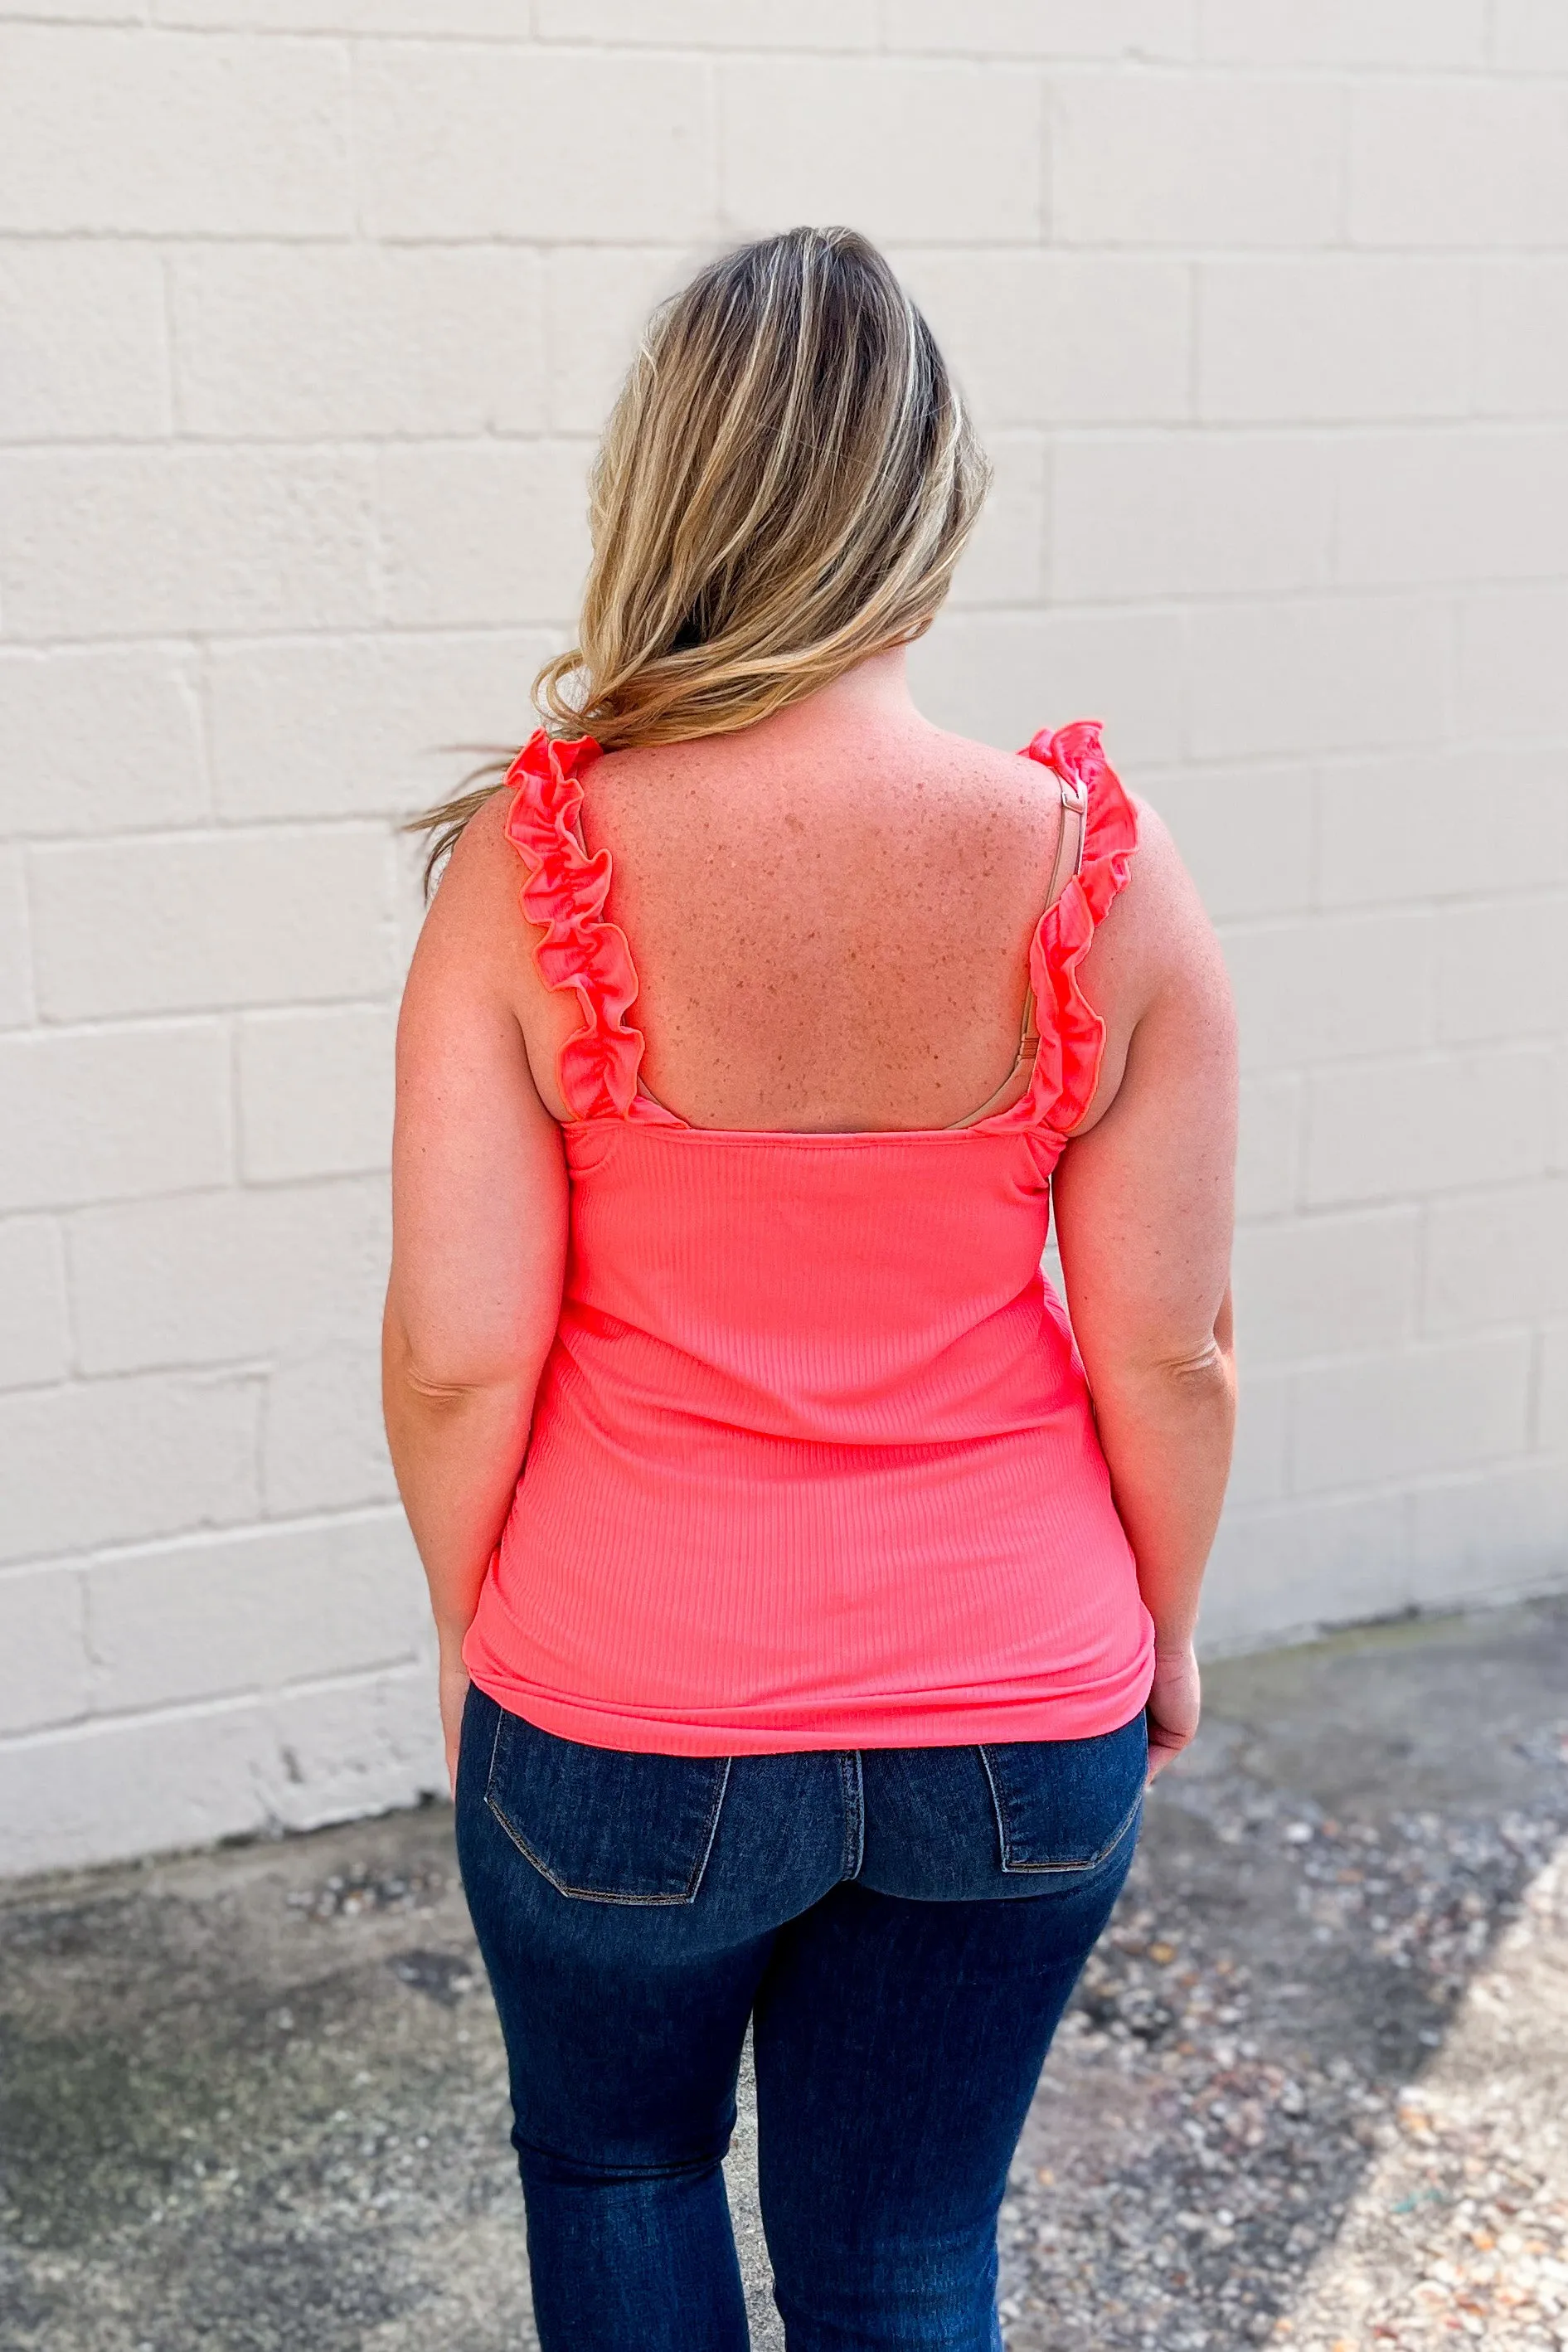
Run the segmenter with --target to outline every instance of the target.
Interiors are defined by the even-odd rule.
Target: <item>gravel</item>
[[[1556,2313],[1556,2302],[1505,2304],[1521,2285],[1521,2215],[1530,2214],[1535,2263],[1562,2259],[1564,2214],[1517,2114],[1491,2101],[1450,2116],[1410,2078],[1444,2044],[1492,1940],[1546,1873],[1568,1818],[1568,1777],[1559,1765],[1537,1811],[1485,1821],[1425,1811],[1345,1822],[1235,1776],[1201,1790],[1176,1782],[1049,2063],[1002,2214],[1003,2315],[1013,2352],[1097,2346],[1220,2347],[1287,2340],[1304,2347],[1451,2342],[1437,2330],[1484,2271],[1497,2287],[1486,2309]],[[1392,2149],[1404,2151],[1391,2231],[1366,2231],[1363,2266],[1380,2274],[1354,2325],[1291,2315],[1304,2272],[1355,2211],[1364,2176]],[[1237,1950],[1205,1873],[1179,1867],[1183,1839],[1171,1813],[1185,1814],[1230,1861],[1239,1887],[1270,1886],[1279,1933],[1265,1960]],[[1452,2236],[1458,2214],[1462,2246],[1448,2245],[1437,2294],[1428,2242]],[[1568,2294],[1559,2332],[1518,2335],[1519,2345],[1568,2345]],[[1539,2029],[1561,2037],[1568,2021],[1561,1987]]]
[[[1532,1882],[1516,1917],[1469,1988],[1461,2012],[1425,2079],[1398,2094],[1392,2120],[1379,2134],[1377,2158],[1329,2257],[1318,2268],[1281,2333],[1303,2352],[1332,2352],[1347,2344],[1399,2347],[1416,2352],[1469,2336],[1500,2352],[1552,2352],[1568,2344],[1568,1921],[1567,1842]]]
[[[1058,2038],[1016,2160],[1000,2230],[1004,2326],[1010,2352],[1288,2346],[1299,2352],[1420,2352],[1473,2338],[1495,2352],[1563,2352],[1568,2346],[1568,1865],[1555,1858],[1568,1826],[1568,1601],[1363,1632],[1215,1670],[1200,1743],[1156,1788],[1134,1877]],[[442,1807],[296,1839],[0,1889],[0,2345],[22,2352],[524,2352],[533,2341],[500,2047],[463,1908]],[[780,2352],[756,2206],[750,2114],[744,2113],[729,2170],[757,2352]]]

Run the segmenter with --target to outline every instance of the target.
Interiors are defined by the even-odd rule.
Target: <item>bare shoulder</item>
[[[1139,841],[1129,863],[1129,878],[1099,929],[1084,962],[1083,976],[1092,998],[1104,1012],[1134,1023],[1163,990],[1184,982],[1224,985],[1223,961],[1216,936],[1198,893],[1166,825],[1148,802],[1133,795]]]
[[[497,913],[505,906],[515,906],[519,878],[518,856],[507,835],[508,795],[499,786],[470,820],[457,838],[441,873],[425,922],[461,935],[488,936],[495,931]]]
[[[1121,1092],[1135,1035],[1166,1035],[1188,1041],[1177,1048],[1178,1059],[1200,1039],[1229,1055],[1234,1034],[1234,1015],[1223,956],[1200,898],[1166,826],[1146,802],[1134,798],[1139,834],[1125,887],[1112,904],[1084,958],[1080,977],[1089,1001],[1105,1024],[1105,1048],[1094,1100],[1074,1133],[1083,1136],[1099,1124]]]
[[[508,795],[499,787],[472,817],[457,839],[441,874],[421,932],[415,962],[438,960],[446,970],[460,970],[465,978],[499,988],[514,1003],[540,987],[531,951],[541,933],[522,914],[518,898],[523,868],[507,832]]]
[[[509,796],[498,787],[465,827],[444,867],[420,935],[404,1000],[404,1025],[413,1020],[437,1035],[474,1014],[487,1020],[500,1014],[520,1032],[535,1090],[545,1108],[558,1122],[568,1116],[556,1069],[560,1045],[581,1024],[576,994],[549,988],[538,968],[535,952],[546,933],[525,916],[519,901],[524,867],[507,832]]]
[[[518,904],[518,856],[506,835],[507,795],[498,790],[468,822],[443,867],[421,929],[410,971],[410,993],[439,989],[442,994],[497,995],[516,1006],[531,976],[538,984],[530,950],[537,934],[525,923]]]

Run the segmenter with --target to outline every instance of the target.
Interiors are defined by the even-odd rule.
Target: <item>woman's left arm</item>
[[[440,1646],[440,1697],[449,1769],[454,1773],[466,1675],[460,1654],[526,1454],[536,1389],[557,1328],[567,1246],[569,1186],[559,1129],[536,1091],[516,1010],[518,961],[528,944],[517,901],[517,857],[503,835],[503,803],[476,816],[456,846],[415,949],[399,1023],[392,1177],[393,1250],[383,1329],[383,1408],[394,1472],[429,1585]]]

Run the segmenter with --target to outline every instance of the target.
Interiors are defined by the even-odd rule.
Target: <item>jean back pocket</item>
[[[517,1850],[559,1894],[582,1900],[644,1906],[682,1905],[695,1900],[711,1851],[730,1769],[729,1758],[685,1758],[603,1749],[559,1738],[506,1711],[499,1712],[484,1802]]]
[[[1142,1712],[1116,1732],[1086,1738],[981,1746],[980,1754],[990,1786],[999,1837],[1002,1871],[1009,1874],[1063,1874],[1092,1870],[1111,1860],[1139,1819],[1147,1775],[1146,1721]]]

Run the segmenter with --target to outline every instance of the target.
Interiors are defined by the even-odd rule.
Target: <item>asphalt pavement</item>
[[[1010,2352],[1185,2352],[1277,2341],[1306,2352],[1418,2352],[1469,2336],[1496,2352],[1560,2352],[1568,2340],[1568,1903],[1558,1850],[1568,1826],[1568,1600],[1383,1627],[1212,1668],[1201,1740],[1156,1789],[1134,1874],[1049,2061],[1001,2216],[1002,2311]],[[519,2191],[509,2151],[502,2053],[456,1881],[448,1811],[434,1807],[313,1834],[0,1887],[0,2345],[14,2352],[509,2352],[532,2346]],[[748,2109],[728,2167],[758,2352],[781,2347],[756,2207]]]

